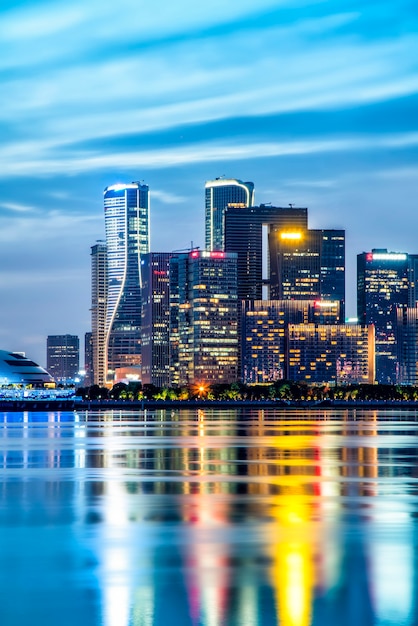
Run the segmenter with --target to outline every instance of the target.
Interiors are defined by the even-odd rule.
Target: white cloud
[[[418,132],[385,135],[360,135],[328,139],[316,138],[308,140],[257,142],[248,142],[245,138],[226,140],[222,143],[214,142],[203,142],[180,147],[130,151],[111,151],[104,153],[91,152],[87,153],[78,152],[74,153],[51,151],[32,159],[16,163],[7,159],[7,149],[3,154],[0,150],[0,176],[7,177],[20,176],[23,170],[28,175],[35,176],[40,175],[77,174],[98,171],[135,169],[133,168],[152,169],[173,167],[199,163],[296,155],[322,154],[336,152],[371,151],[386,148],[400,148],[418,146]],[[62,214],[56,214],[62,219],[78,220],[89,219],[84,216],[70,216]],[[59,223],[52,224],[59,227]]]
[[[55,240],[60,236],[71,237],[71,236],[78,237],[81,229],[83,229],[83,235],[90,231],[93,238],[96,237],[101,225],[101,214],[97,215],[74,213],[66,213],[57,210],[53,210],[46,213],[40,211],[35,215],[16,215],[12,217],[1,216],[0,242],[10,243],[16,241],[24,241],[29,242],[38,241],[42,241],[50,239]]]
[[[186,201],[185,197],[174,194],[174,193],[161,190],[152,189],[151,199],[156,199],[165,204],[179,204]]]
[[[2,208],[13,212],[20,213],[30,213],[34,211],[36,211],[35,207],[15,202],[6,202],[2,201],[0,204],[0,208]]]

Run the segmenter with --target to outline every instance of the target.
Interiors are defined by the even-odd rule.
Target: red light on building
[[[162,271],[158,270],[154,270],[153,273],[155,275],[161,276],[165,276],[166,275],[166,271],[160,270]]]
[[[199,254],[199,252],[198,251],[195,251],[191,252],[191,257],[194,258],[198,258]]]
[[[211,258],[223,258],[225,257],[225,253],[220,251],[214,251],[210,253]]]
[[[366,261],[369,262],[373,261],[373,254],[371,253],[367,253],[366,256]]]

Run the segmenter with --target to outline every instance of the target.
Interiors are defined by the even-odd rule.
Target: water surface
[[[327,626],[344,625],[416,626],[418,622],[418,415],[415,411],[341,410],[197,410],[78,413],[10,413],[0,415],[2,481],[0,488],[0,623],[6,626],[236,626]]]

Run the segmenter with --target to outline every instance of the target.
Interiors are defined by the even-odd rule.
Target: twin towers
[[[253,183],[221,177],[205,183],[205,247],[207,252],[233,253],[237,263],[236,286],[237,300],[284,299],[309,300],[317,298],[340,302],[340,317],[344,320],[345,282],[345,232],[341,230],[308,230],[307,209],[290,206],[286,208],[265,205],[255,206]],[[119,373],[140,372],[141,366],[143,278],[142,273],[143,259],[150,254],[150,192],[148,186],[139,182],[109,186],[104,191],[105,228],[106,240],[97,242],[92,248],[92,328],[93,380],[97,385],[110,385],[120,378]]]

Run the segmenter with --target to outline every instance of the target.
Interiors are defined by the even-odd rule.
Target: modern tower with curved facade
[[[220,251],[224,250],[224,218],[226,207],[244,208],[254,206],[254,183],[250,182],[243,182],[237,179],[230,179],[221,177],[206,182],[205,187],[205,246],[206,250],[215,251]]]
[[[149,186],[136,182],[129,184],[118,184],[107,187],[104,192],[104,202],[107,257],[107,295],[106,318],[106,354],[107,382],[113,382],[117,369],[141,366],[141,256],[149,251]]]

